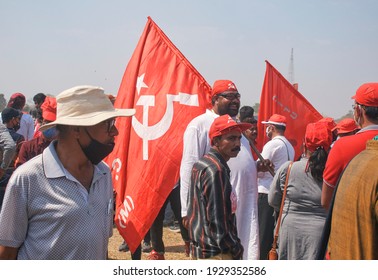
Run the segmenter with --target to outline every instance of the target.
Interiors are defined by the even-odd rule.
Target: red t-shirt
[[[339,177],[343,170],[349,162],[349,161],[366,148],[366,142],[374,138],[378,133],[377,125],[367,127],[360,131],[356,134],[351,136],[346,136],[341,138],[336,141],[331,149],[328,157],[323,175],[323,181],[329,186],[333,188],[336,186]]]

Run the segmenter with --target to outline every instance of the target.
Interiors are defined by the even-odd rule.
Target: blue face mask
[[[58,130],[57,132],[56,127],[52,127],[48,129],[42,132],[42,133],[44,136],[46,138],[50,140],[56,138],[57,134],[58,136]]]

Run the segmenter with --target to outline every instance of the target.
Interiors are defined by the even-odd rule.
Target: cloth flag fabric
[[[265,130],[266,125],[262,124],[261,121],[266,121],[274,114],[279,114],[286,117],[287,121],[285,136],[293,146],[295,151],[295,160],[299,158],[303,151],[302,146],[307,124],[310,123],[316,122],[322,118],[322,116],[293,85],[292,85],[266,60],[266,71],[260,101],[260,106],[258,116],[258,138],[257,145],[260,151],[266,142],[269,140],[266,135]]]
[[[179,170],[182,154],[182,144],[183,134],[188,123],[195,117],[202,114],[209,105],[208,100],[211,87],[199,73],[169,39],[149,16],[148,20],[136,48],[127,66],[114,104],[116,108],[136,108],[136,114],[131,118],[117,118],[116,125],[120,134],[115,138],[116,144],[113,151],[106,160],[112,170],[113,182],[116,195],[116,200],[115,222],[120,233],[127,243],[132,253],[138,247],[156,217],[167,197],[179,179]]]

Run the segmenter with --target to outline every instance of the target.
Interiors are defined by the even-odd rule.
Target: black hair
[[[243,106],[242,108],[241,106],[239,113],[239,117],[240,121],[244,122],[244,119],[249,118],[254,118],[254,109],[250,106]]]
[[[286,126],[273,124],[274,127],[275,125],[276,130],[283,132],[285,132],[286,128]]]
[[[309,169],[311,174],[316,181],[322,182],[323,180],[323,174],[328,155],[327,151],[325,151],[323,147],[318,147],[312,154],[309,159]]]
[[[43,93],[39,93],[35,95],[34,94],[33,101],[38,104],[42,104],[44,101],[46,97],[47,96]]]
[[[366,116],[370,119],[369,120],[375,123],[377,123],[378,121],[378,107],[374,107],[361,105],[362,107],[363,108],[364,108]]]

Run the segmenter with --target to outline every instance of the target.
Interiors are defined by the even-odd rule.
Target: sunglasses
[[[106,124],[107,128],[107,132],[110,133],[112,128],[115,126],[115,121],[117,120],[113,119],[107,119],[109,120],[105,120],[104,123]]]

